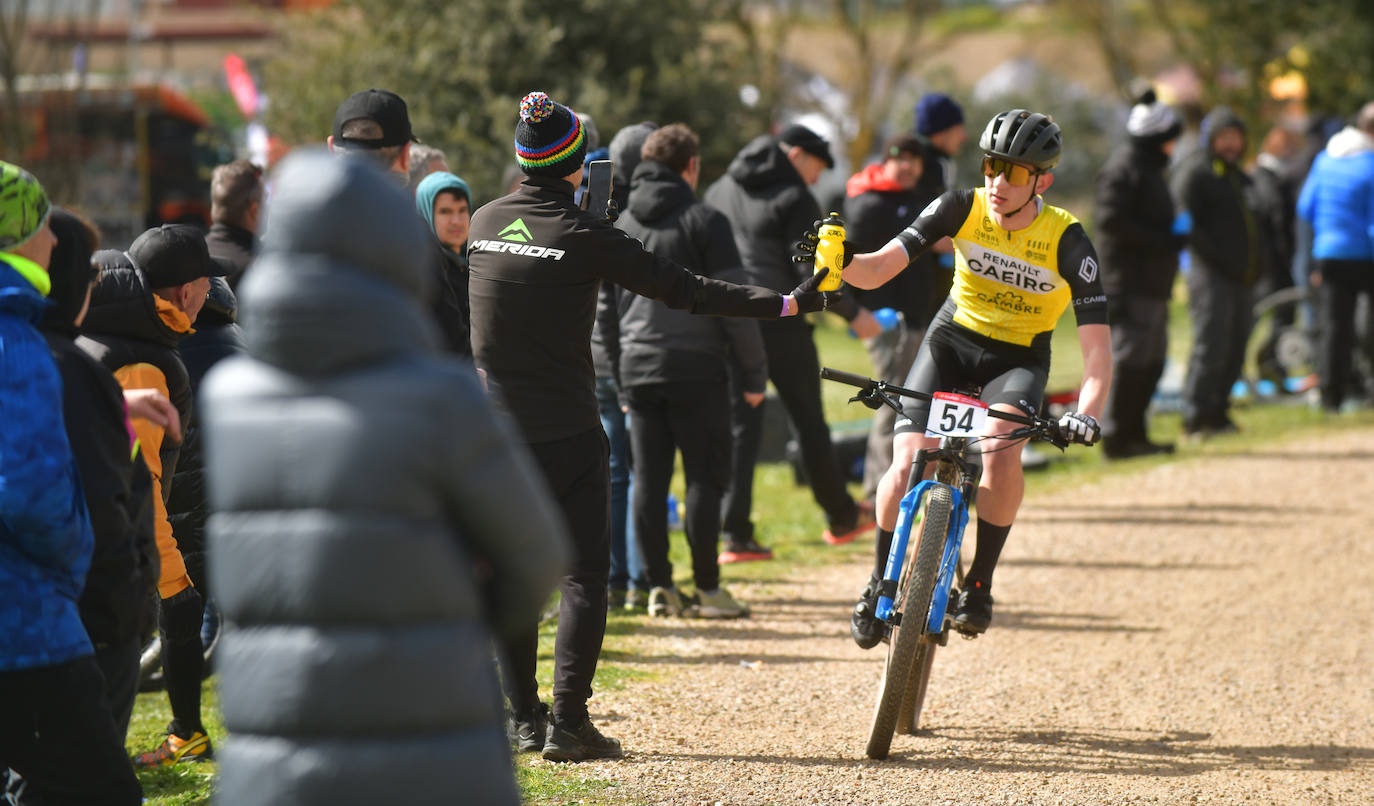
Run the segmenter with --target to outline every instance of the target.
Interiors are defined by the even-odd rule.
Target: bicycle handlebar
[[[930,402],[934,399],[930,394],[897,386],[856,374],[835,370],[827,367],[821,369],[820,375],[822,379],[835,381],[858,387],[863,392],[880,391]],[[1010,412],[1005,412],[990,408],[987,414],[995,418],[1034,427],[1046,425],[1049,421]]]

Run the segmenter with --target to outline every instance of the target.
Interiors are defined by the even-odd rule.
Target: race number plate
[[[977,399],[953,393],[937,392],[932,395],[933,399],[925,436],[932,437],[948,436],[953,437],[982,437],[988,414],[988,406]]]

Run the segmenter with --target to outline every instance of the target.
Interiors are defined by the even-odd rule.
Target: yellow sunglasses
[[[982,171],[984,176],[990,178],[1001,174],[1005,175],[1008,183],[1014,186],[1024,186],[1029,184],[1038,172],[1031,167],[1015,163],[989,155],[985,155],[982,161]]]

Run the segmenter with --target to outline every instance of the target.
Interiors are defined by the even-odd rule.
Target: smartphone
[[[598,217],[605,217],[608,203],[611,197],[613,177],[613,162],[609,160],[597,160],[590,163],[588,167],[588,184],[582,200],[584,209]]]

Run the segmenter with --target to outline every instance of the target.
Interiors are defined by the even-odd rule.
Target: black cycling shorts
[[[904,384],[905,388],[928,393],[966,391],[973,387],[981,387],[980,399],[987,404],[1010,404],[1030,416],[1038,415],[1048,377],[1049,357],[1047,348],[1025,347],[995,340],[952,322],[954,304],[948,300],[934,319]],[[904,396],[902,400],[903,416],[897,419],[893,433],[924,433],[930,410],[929,401]]]

